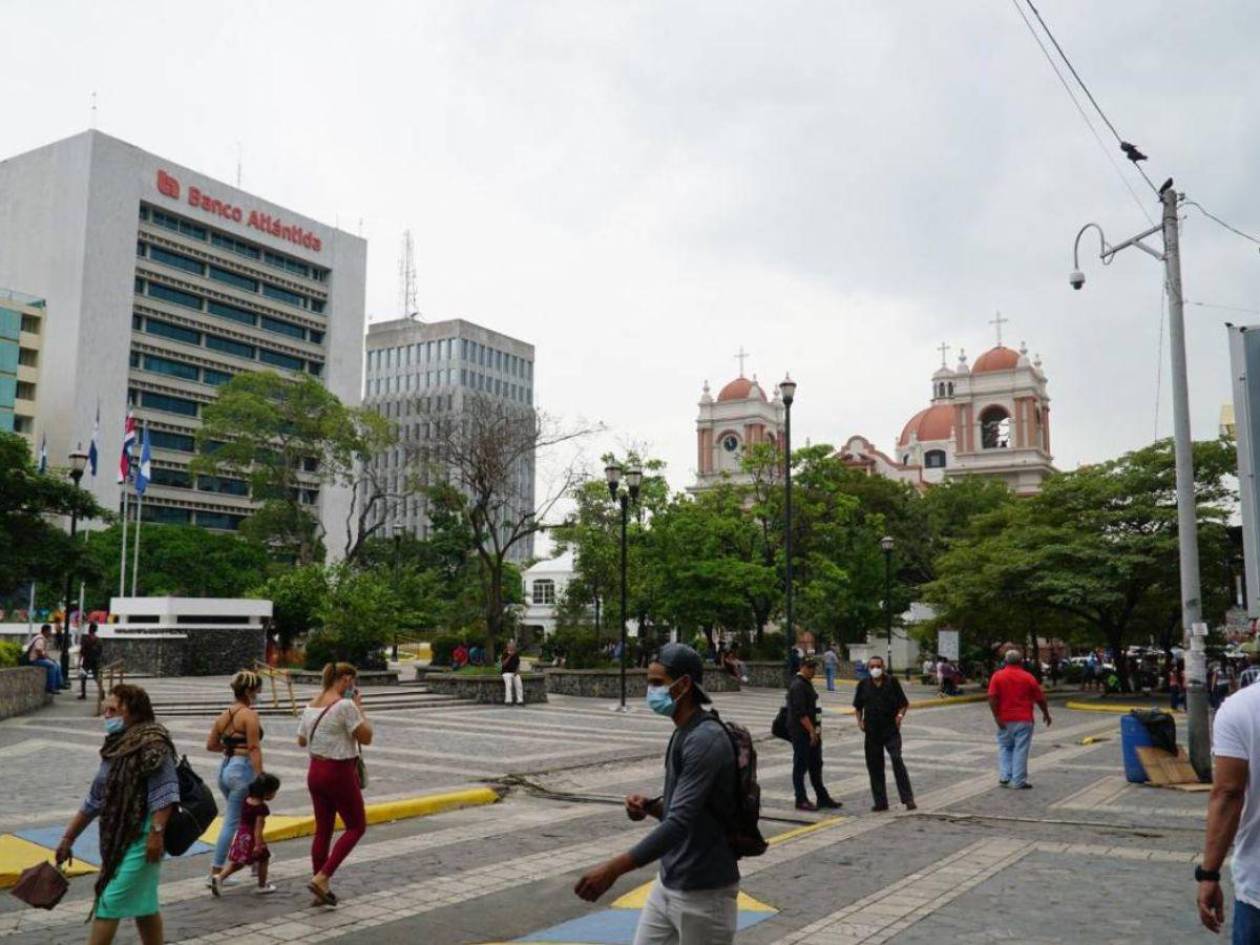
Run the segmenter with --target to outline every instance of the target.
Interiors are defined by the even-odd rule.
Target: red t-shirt
[[[1034,718],[1034,706],[1045,697],[1035,677],[1019,666],[1006,666],[994,673],[990,680],[988,693],[991,698],[996,696],[998,709],[997,715],[999,722],[1032,722]]]

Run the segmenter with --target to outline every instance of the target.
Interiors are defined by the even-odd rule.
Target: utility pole
[[[1187,703],[1189,754],[1192,765],[1201,778],[1210,778],[1211,768],[1205,649],[1206,628],[1201,619],[1200,567],[1197,534],[1197,513],[1189,406],[1187,367],[1177,211],[1178,196],[1170,184],[1160,194],[1163,207],[1162,221],[1168,302],[1179,545],[1180,584],[1184,633],[1187,638]]]

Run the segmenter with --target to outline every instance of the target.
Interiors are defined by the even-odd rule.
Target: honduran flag
[[[120,461],[118,483],[124,483],[129,479],[133,460],[133,452],[137,436],[134,416],[130,408],[125,418],[124,433]]]
[[[144,429],[138,470],[135,479],[135,488],[138,495],[143,496],[151,477],[151,451],[148,424]]]
[[[38,456],[38,471],[41,475],[47,473],[48,466],[47,439],[45,431],[42,438]]]
[[[98,448],[99,432],[100,410],[98,402],[88,455],[88,460],[90,472],[93,479],[96,477],[98,465]]]

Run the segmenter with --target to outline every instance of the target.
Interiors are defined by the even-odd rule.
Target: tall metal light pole
[[[69,688],[70,669],[69,662],[69,652],[71,644],[70,616],[71,598],[73,588],[74,570],[72,565],[67,569],[63,616],[63,636],[60,657],[61,672],[64,687]],[[77,490],[86,467],[88,456],[80,446],[69,454],[70,466],[68,474]],[[75,537],[77,528],[77,509],[72,508],[69,534],[72,541]]]
[[[785,684],[791,686],[794,643],[794,622],[792,538],[791,420],[791,410],[797,385],[788,375],[779,385],[779,391],[785,409],[783,455],[785,479],[785,528],[784,539],[785,561],[785,637],[786,641]]]
[[[400,548],[402,536],[402,530],[396,521],[391,527],[393,544],[393,575],[396,590],[399,583],[400,553]],[[398,627],[396,623],[393,630],[392,654],[391,658],[393,662],[398,662],[399,657],[398,642]]]
[[[885,535],[879,542],[884,554],[885,564],[885,593],[884,598],[886,622],[886,669],[890,678],[894,673],[892,657],[893,649],[893,615],[891,595],[891,577],[892,573],[891,566],[892,554],[895,542],[891,536]]]
[[[1189,408],[1184,320],[1177,212],[1178,197],[1170,178],[1159,192],[1163,210],[1161,223],[1115,246],[1108,245],[1101,228],[1095,223],[1086,224],[1077,234],[1074,249],[1074,269],[1069,278],[1071,286],[1079,291],[1086,279],[1079,267],[1079,242],[1090,227],[1098,231],[1100,242],[1100,259],[1107,265],[1118,252],[1132,245],[1164,263],[1169,315],[1169,329],[1174,430],[1174,446],[1183,638],[1188,637],[1187,657],[1187,700],[1189,755],[1192,764],[1201,778],[1210,777],[1211,766],[1206,677],[1205,639],[1207,628],[1202,622],[1196,503]],[[1162,254],[1141,241],[1162,231],[1164,249]]]
[[[620,573],[621,578],[620,601],[620,698],[619,711],[626,712],[627,630],[628,612],[627,577],[627,547],[628,515],[630,503],[638,499],[642,477],[642,470],[636,464],[625,471],[627,491],[619,493],[619,485],[623,470],[619,465],[610,464],[605,468],[606,478],[611,496],[620,506],[621,525],[620,542]]]

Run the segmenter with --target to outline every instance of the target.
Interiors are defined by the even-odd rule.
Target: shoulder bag
[[[360,790],[368,785],[368,775],[365,763],[362,756],[361,747],[356,740],[355,768]],[[308,744],[313,743],[313,737],[318,726],[330,709],[340,703],[334,703],[325,708],[312,727],[308,740]]]

